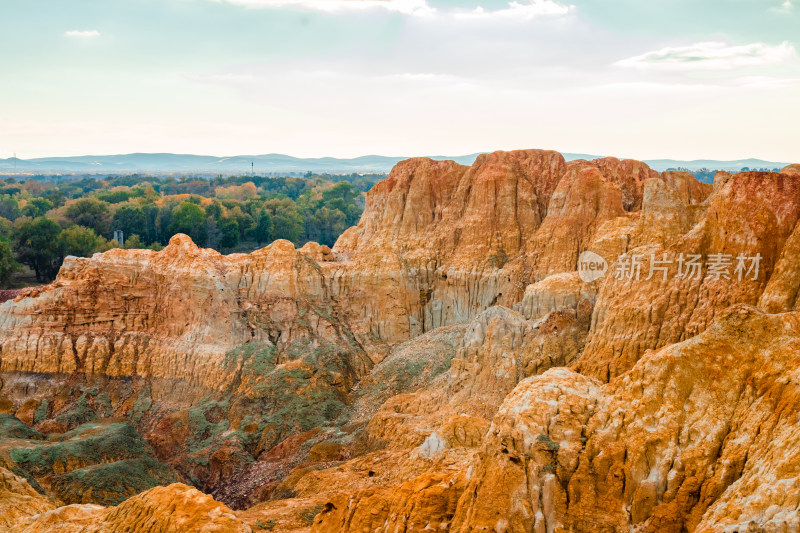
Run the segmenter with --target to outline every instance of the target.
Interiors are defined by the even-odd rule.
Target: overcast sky
[[[142,152],[171,152],[225,155],[279,152],[297,156],[418,155],[457,155],[499,149],[534,148],[638,158],[759,158],[800,162],[800,0],[517,0],[161,0],[0,0],[0,157],[25,157]]]

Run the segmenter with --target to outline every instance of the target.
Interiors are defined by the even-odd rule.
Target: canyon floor
[[[480,155],[472,166],[420,158],[401,162],[368,193],[362,220],[339,238],[334,247],[278,241],[250,254],[221,255],[177,234],[163,251],[115,249],[89,258],[67,258],[53,284],[30,288],[0,306],[0,532],[474,532],[519,533],[602,532],[800,532],[800,164],[775,172],[717,173],[712,186],[681,172],[657,172],[638,161],[611,158],[566,162],[557,151],[523,150]],[[603,275],[586,282],[584,253],[608,268]]]

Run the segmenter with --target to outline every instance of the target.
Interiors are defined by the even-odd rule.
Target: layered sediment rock
[[[106,419],[100,422],[88,423],[61,435],[45,440],[43,435],[27,428],[19,420],[11,419],[4,424],[7,428],[10,422],[29,430],[24,434],[18,432],[0,444],[0,465],[24,476],[39,490],[46,490],[65,503],[100,503],[106,505],[117,504],[138,493],[158,485],[180,481],[179,477],[172,469],[156,460],[150,447],[128,422],[120,419]]]
[[[777,313],[788,310],[800,310],[800,260],[800,223],[798,223],[792,233],[786,241],[781,251],[773,273],[759,300],[759,307],[769,312]]]
[[[23,477],[19,476],[4,468],[0,468],[0,531],[8,531],[10,527],[32,516],[52,510],[56,508],[56,504],[33,489]]]
[[[444,325],[467,320],[487,307],[498,303],[509,305],[523,292],[531,269],[526,255],[528,244],[546,216],[550,199],[566,168],[563,157],[554,151],[525,150],[480,155],[470,168],[450,162],[436,162],[426,159],[414,159],[398,164],[387,179],[368,193],[366,207],[359,226],[344,232],[333,252],[351,261],[346,271],[337,273],[338,285],[357,299],[355,321],[369,328],[369,334],[385,341],[401,340]],[[388,295],[388,299],[373,297],[375,293]]]
[[[606,276],[599,293],[593,316],[591,338],[577,368],[583,373],[607,380],[629,369],[645,351],[687,339],[700,333],[724,310],[735,303],[757,304],[779,262],[782,252],[800,218],[800,179],[783,174],[751,172],[736,175],[722,184],[709,199],[706,214],[688,233],[673,241],[649,243],[627,251],[630,256],[640,255],[641,276],[632,275],[629,269],[622,276],[617,276],[618,262],[611,265],[613,275]],[[768,298],[784,284],[789,292],[794,282],[792,260],[788,259],[781,268],[781,281],[776,280]],[[691,255],[699,255],[700,275],[684,264],[684,278],[678,275],[679,263]],[[723,254],[727,266],[725,275],[715,275],[710,271],[713,256]],[[788,305],[787,289],[783,288],[783,296],[775,295]],[[670,271],[651,270],[651,266],[668,267]],[[743,271],[737,272],[740,257],[744,258]],[[750,258],[758,257],[758,272]],[[792,309],[775,306],[774,311]]]
[[[61,507],[34,515],[27,519],[16,523],[12,531],[23,533],[40,533],[56,531],[63,533],[183,533],[188,531],[224,533],[250,533],[252,528],[236,517],[230,509],[195,489],[181,484],[173,484],[165,487],[156,487],[131,498],[116,507],[104,507],[92,504],[78,504]]]
[[[792,531],[798,528],[800,432],[798,379],[800,344],[800,174],[793,165],[778,173],[717,173],[713,185],[700,183],[687,173],[653,171],[640,161],[609,159],[567,162],[556,152],[528,150],[480,155],[472,167],[426,159],[405,160],[369,192],[360,225],[345,231],[332,250],[311,242],[299,250],[282,240],[254,253],[223,256],[177,235],[162,252],[114,250],[85,259],[69,258],[53,285],[26,290],[0,306],[0,412],[0,458],[41,492],[10,474],[3,488],[19,506],[3,523],[21,530],[170,531],[182,524],[218,531],[469,531],[526,532],[591,531]],[[130,419],[131,441],[147,439],[147,457],[107,454],[93,462],[67,456],[34,471],[11,458],[77,442],[91,423],[114,416]],[[608,263],[605,277],[586,283],[577,272],[583,251],[595,252]],[[102,491],[100,477],[117,480],[130,472],[146,472],[149,485],[126,492]],[[101,507],[167,479],[167,473],[210,493],[228,507],[184,485],[152,488],[112,508]],[[691,254],[701,256],[700,275],[677,275]],[[725,275],[712,273],[713,258],[727,261]],[[637,257],[638,277],[627,261]]]
[[[3,336],[1,371],[68,374],[73,373],[100,374],[111,377],[140,376],[183,380],[214,389],[227,385],[233,376],[224,374],[219,362],[226,352],[249,341],[261,341],[283,346],[297,338],[324,339],[341,343],[351,343],[348,333],[335,318],[325,282],[317,264],[286,241],[278,241],[252,254],[223,256],[212,250],[200,249],[186,235],[176,235],[162,252],[117,249],[89,258],[67,258],[55,282],[43,288],[30,289],[4,305],[0,325]],[[366,369],[363,362],[352,366],[362,375]]]
[[[453,530],[466,531],[494,528],[501,522],[505,531],[620,531],[627,530],[668,532],[675,531],[790,530],[796,526],[800,491],[796,458],[800,444],[797,414],[800,398],[796,377],[800,339],[800,318],[797,314],[765,315],[753,308],[736,306],[698,337],[645,356],[627,373],[608,384],[559,368],[523,381],[506,400],[493,422],[454,521]]]

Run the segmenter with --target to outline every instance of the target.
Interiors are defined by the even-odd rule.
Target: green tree
[[[62,230],[58,224],[46,217],[39,217],[35,219],[22,219],[18,220],[12,233],[12,241],[17,260],[34,270],[38,282],[50,281],[56,277],[64,255],[63,242],[59,237]]]
[[[101,200],[112,204],[116,204],[124,202],[136,197],[144,197],[146,193],[144,188],[140,187],[129,189],[105,191],[97,193],[96,197]]]
[[[217,223],[222,219],[223,212],[223,208],[221,203],[215,198],[210,205],[205,208],[206,216],[210,216],[214,218]]]
[[[206,239],[205,244],[205,248],[219,249],[222,238],[222,233],[216,220],[213,216],[207,216],[205,220]]]
[[[134,234],[125,237],[124,242],[123,249],[141,249],[146,247],[138,235]]]
[[[157,239],[163,244],[167,244],[172,235],[170,228],[172,221],[172,213],[175,206],[169,205],[162,205],[158,210],[156,215],[155,224],[157,232]]]
[[[52,202],[54,207],[60,207],[64,205],[67,199],[65,192],[59,189],[52,189],[45,192],[42,197]]]
[[[60,238],[63,243],[63,249],[65,254],[81,257],[88,257],[97,252],[106,251],[112,247],[108,240],[96,234],[93,229],[81,226],[74,225],[64,229],[61,233]]]
[[[0,216],[0,238],[7,241],[11,238],[11,234],[13,230],[13,224],[8,220]]]
[[[262,209],[255,227],[252,232],[252,237],[260,247],[263,242],[268,242],[272,240],[273,224],[272,217],[268,211]]]
[[[338,237],[348,226],[344,213],[337,209],[333,209],[323,206],[316,211],[310,219],[315,231],[314,239],[321,243],[332,247]]]
[[[20,265],[15,260],[9,242],[3,239],[0,239],[0,288],[4,289],[9,287],[10,280],[17,271],[20,270]]]
[[[9,196],[4,196],[0,201],[0,217],[13,221],[21,215],[17,200],[13,197]]]
[[[253,218],[242,209],[241,205],[236,205],[231,208],[229,208],[225,218],[227,219],[234,220],[237,224],[240,234],[242,238],[255,226],[255,222]]]
[[[323,192],[322,195],[323,201],[327,207],[338,210],[345,215],[345,228],[357,223],[360,217],[362,209],[355,203],[361,196],[360,191],[346,182],[342,182]]]
[[[158,242],[148,245],[147,245],[142,241],[138,235],[134,234],[129,237],[125,238],[124,246],[123,244],[122,249],[149,249],[158,251],[164,248]],[[110,240],[111,244],[115,244],[115,242]]]
[[[341,182],[326,190],[322,194],[324,200],[329,201],[337,198],[350,202],[360,196],[360,191],[348,183],[346,182]]]
[[[304,223],[303,218],[298,211],[294,202],[290,198],[278,199],[276,198],[265,201],[265,208],[271,215],[273,224],[272,239],[287,239],[297,244],[300,237],[304,230]]]
[[[108,207],[108,203],[90,197],[78,199],[67,204],[64,211],[64,215],[68,220],[74,224],[90,228],[94,230],[98,235],[105,235],[109,234],[109,225],[111,221],[111,216]]]
[[[44,214],[54,207],[54,203],[45,198],[37,197],[29,201],[21,210],[23,215],[33,218],[46,215]]]
[[[158,223],[159,208],[153,203],[148,203],[141,208],[145,216],[145,229],[144,233],[140,235],[145,243],[149,245],[159,240]]]
[[[111,227],[112,230],[122,230],[125,238],[130,235],[144,235],[147,231],[147,222],[145,214],[143,210],[137,206],[133,205],[122,205],[113,215]]]
[[[206,239],[205,218],[205,212],[201,207],[186,200],[173,210],[171,221],[169,228],[172,235],[179,233],[184,233],[190,236],[195,243],[204,243]]]
[[[222,236],[220,243],[223,248],[232,248],[238,245],[239,241],[239,224],[234,220],[224,219],[220,226],[220,229]]]

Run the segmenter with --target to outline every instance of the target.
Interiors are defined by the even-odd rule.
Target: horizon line
[[[370,157],[375,157],[404,160],[419,157],[455,159],[497,152],[508,152],[524,150],[543,150],[557,152],[563,155],[577,155],[595,158],[613,157],[621,160],[656,161],[671,161],[693,163],[691,162],[706,161],[733,162],[741,160],[756,160],[773,163],[781,163],[792,164],[792,159],[781,161],[754,156],[731,158],[702,157],[689,159],[677,157],[631,157],[610,155],[579,151],[564,151],[546,148],[517,148],[513,149],[502,149],[472,152],[453,155],[436,154],[418,155],[388,155],[372,153],[353,156],[331,155],[300,156],[279,152],[273,152],[225,155],[217,155],[205,153],[159,151],[155,152],[138,151],[110,153],[86,153],[67,155],[55,155],[20,157],[18,152],[1,160],[12,160],[23,161],[96,157],[145,156],[156,156],[160,155],[175,156],[205,157],[221,159],[275,156],[283,156],[301,160],[306,159],[326,159],[349,160]]]

